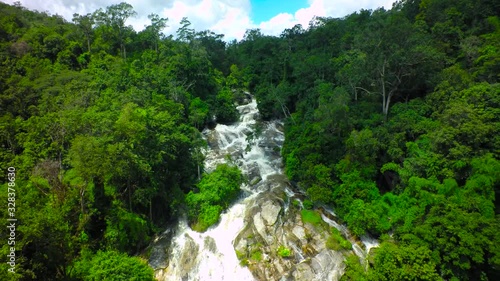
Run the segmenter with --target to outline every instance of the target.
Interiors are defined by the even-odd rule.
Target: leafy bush
[[[131,257],[125,254],[112,251],[100,251],[92,257],[90,252],[82,255],[82,259],[75,263],[74,276],[80,278],[85,281],[103,280],[112,281],[128,280],[147,281],[154,281],[154,272],[152,268],[147,265],[147,263],[136,257]]]
[[[322,220],[320,215],[318,212],[311,210],[305,210],[305,209],[301,211],[301,216],[303,223],[309,223],[313,225],[317,225],[321,224]]]
[[[338,251],[342,249],[350,250],[352,248],[352,244],[347,240],[343,237],[339,230],[332,228],[331,230],[331,234],[328,238],[326,244],[328,248],[333,250]]]
[[[114,249],[125,252],[128,250],[133,252],[138,246],[142,246],[150,240],[148,235],[149,229],[146,220],[134,213],[129,212],[121,207],[119,202],[115,200],[114,204],[117,205],[107,220],[107,225],[104,236],[108,245]]]
[[[250,259],[254,261],[262,261],[262,251],[258,250],[256,250],[251,253]]]
[[[282,245],[281,244],[277,250],[278,255],[284,258],[287,258],[291,256],[292,252],[290,249]]]
[[[211,226],[217,223],[220,217],[220,215],[222,211],[222,207],[218,205],[209,205],[203,204],[200,210],[199,217],[198,215],[198,220],[194,226],[193,224],[193,229],[197,231],[203,232]]]
[[[225,124],[234,122],[238,120],[239,114],[234,104],[236,100],[235,99],[233,94],[229,88],[223,88],[217,95],[214,109],[216,117],[217,122]]]
[[[349,254],[351,255],[348,255],[345,261],[346,265],[346,269],[344,274],[341,278],[340,280],[342,281],[353,280],[360,281],[364,281],[368,280],[365,270],[361,264],[358,256],[354,254]]]
[[[314,204],[312,204],[314,203],[310,200],[307,199],[303,201],[303,205],[306,210],[310,210],[313,209]]]
[[[218,222],[221,212],[228,207],[230,202],[238,196],[243,179],[241,172],[237,167],[230,166],[226,164],[220,164],[211,174],[205,174],[198,185],[199,193],[190,192],[186,197],[186,202],[189,209],[188,215],[194,229],[198,231],[204,231]]]

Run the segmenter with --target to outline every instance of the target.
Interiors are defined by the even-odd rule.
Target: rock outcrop
[[[234,240],[234,246],[241,263],[247,265],[257,280],[296,280],[313,281],[339,280],[345,268],[343,252],[332,251],[325,246],[329,234],[328,227],[315,226],[302,222],[299,207],[291,203],[285,192],[285,188],[290,188],[290,184],[284,176],[271,176],[266,180],[265,187],[259,186],[255,188],[262,190],[264,188],[268,190],[261,193],[253,199],[245,215],[245,227]]]

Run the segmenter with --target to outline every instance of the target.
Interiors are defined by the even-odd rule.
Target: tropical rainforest
[[[0,3],[0,151],[2,219],[16,217],[15,245],[7,244],[10,232],[0,231],[0,280],[154,280],[152,270],[139,256],[155,234],[184,213],[200,231],[215,223],[243,180],[236,168],[222,165],[212,175],[203,174],[203,150],[206,145],[199,133],[203,128],[239,120],[234,104],[243,91],[249,91],[257,100],[262,119],[284,119],[286,138],[282,153],[286,173],[292,183],[305,191],[314,206],[331,206],[355,235],[372,234],[382,242],[366,267],[356,259],[348,259],[343,280],[500,280],[500,158],[500,2],[492,0],[404,0],[396,2],[392,9],[362,10],[341,18],[314,18],[307,27],[297,25],[276,36],[265,35],[258,29],[248,30],[241,41],[224,41],[224,35],[194,30],[186,17],[175,35],[167,36],[162,32],[169,20],[151,13],[150,24],[138,33],[125,23],[136,14],[132,6],[124,2],[84,15],[75,14],[70,22],[59,16]],[[15,213],[7,207],[9,187],[15,189]],[[8,262],[11,247],[15,247],[15,271]],[[7,175],[15,170],[15,179]]]

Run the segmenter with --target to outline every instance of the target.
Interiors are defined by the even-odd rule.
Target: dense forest
[[[342,18],[316,18],[306,27],[298,25],[275,36],[264,35],[257,29],[247,31],[242,41],[224,42],[224,35],[194,30],[186,17],[174,37],[162,34],[168,20],[151,13],[150,24],[138,33],[125,23],[136,14],[132,6],[123,2],[85,15],[75,14],[71,23],[58,16],[0,3],[0,151],[2,219],[17,218],[15,242],[15,273],[9,272],[10,232],[2,231],[0,280],[153,280],[153,271],[139,256],[155,233],[186,212],[196,228],[203,230],[213,224],[243,179],[236,168],[222,165],[211,175],[203,175],[203,149],[207,146],[199,131],[216,123],[233,123],[239,118],[235,105],[245,89],[256,97],[262,119],[285,119],[285,142],[282,152],[286,174],[293,183],[307,193],[312,205],[332,207],[353,233],[359,236],[369,233],[382,241],[366,268],[358,259],[348,259],[344,280],[500,280],[500,205],[497,199],[500,191],[500,2],[492,0],[405,0],[395,3],[391,10],[362,10]],[[15,211],[6,207],[15,198]],[[14,198],[6,191],[15,188]]]

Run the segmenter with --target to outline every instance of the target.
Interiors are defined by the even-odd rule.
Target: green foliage
[[[19,204],[27,207],[17,213],[23,222],[19,229],[19,256],[16,271],[18,280],[67,280],[75,259],[89,264],[91,258],[81,259],[82,248],[96,252],[100,249],[136,253],[146,246],[153,230],[178,217],[185,195],[197,180],[196,171],[203,168],[200,150],[204,144],[198,130],[204,126],[208,115],[209,101],[215,101],[217,82],[220,76],[211,66],[203,49],[160,36],[160,30],[165,24],[165,20],[153,15],[151,27],[139,35],[128,26],[127,20],[135,14],[132,7],[125,2],[85,15],[74,15],[72,25],[60,17],[27,10],[19,5],[11,6],[0,3],[0,64],[0,109],[0,167],[14,166],[20,172],[18,182],[24,189],[19,189]]]
[[[249,245],[249,246],[245,252],[236,251],[237,258],[240,260],[240,265],[244,266],[248,266],[252,263],[258,262],[262,261],[263,257],[262,249],[262,244],[258,243],[254,244]]]
[[[199,212],[197,219],[197,220],[192,226],[193,229],[199,232],[203,232],[205,231],[211,226],[219,222],[221,211],[222,213],[223,209],[220,205],[213,206],[206,204],[202,203]],[[193,196],[191,192],[190,194],[189,192],[188,197]]]
[[[253,262],[258,262],[262,261],[262,251],[258,250],[254,250],[256,251],[252,251],[250,258],[250,260],[255,261]]]
[[[384,242],[377,251],[374,262],[374,270],[369,272],[369,280],[442,280],[437,271],[436,262],[431,250],[423,246],[412,245],[410,246],[399,246],[388,242]]]
[[[352,249],[352,245],[348,240],[343,237],[341,233],[337,229],[333,228],[332,227],[331,232],[331,233],[326,242],[327,249],[328,248],[337,251],[342,250],[340,249],[348,250]]]
[[[311,200],[307,199],[305,199],[303,203],[304,208],[307,210],[312,210],[314,206],[314,204]]]
[[[345,261],[346,267],[345,272],[342,276],[340,280],[345,281],[355,281],[359,280],[361,281],[365,281],[369,280],[364,267],[361,264],[358,256],[354,254],[349,254],[351,255],[348,255]]]
[[[301,211],[301,218],[303,223],[309,223],[315,226],[321,225],[322,221],[320,214],[317,211],[304,209],[302,210]]]
[[[136,251],[130,249],[138,248],[146,245],[149,240],[148,233],[149,229],[146,220],[136,214],[128,212],[119,206],[117,206],[112,209],[115,213],[110,214],[106,222],[107,224],[106,230],[104,234],[104,237],[109,248],[116,249],[122,252],[127,252],[127,249],[131,254]],[[118,202],[113,202],[113,204],[121,204]]]
[[[348,256],[345,280],[403,280],[407,279],[496,280],[500,277],[498,199],[499,169],[499,16],[496,1],[446,0],[398,1],[391,10],[363,10],[339,19],[318,17],[306,30],[299,25],[285,31],[278,37],[265,35],[257,29],[247,31],[242,41],[225,44],[223,36],[209,31],[195,32],[187,18],[182,20],[178,41],[160,34],[167,21],[152,13],[146,30],[136,33],[126,22],[135,15],[132,5],[121,3],[84,15],[75,14],[71,25],[58,16],[0,3],[0,167],[15,166],[18,171],[19,199],[23,208],[18,212],[20,253],[16,276],[7,276],[4,263],[0,279],[37,280],[104,278],[103,271],[115,274],[108,278],[133,279],[126,273],[113,272],[112,260],[121,271],[120,259],[129,260],[112,250],[136,252],[145,245],[153,229],[179,216],[186,201],[190,219],[199,231],[217,222],[221,213],[237,195],[242,175],[229,166],[204,177],[193,191],[202,162],[200,130],[214,114],[219,122],[230,123],[239,120],[235,104],[248,89],[256,98],[263,119],[285,118],[285,141],[282,151],[287,176],[305,190],[311,201],[304,200],[303,221],[318,225],[322,220],[311,208],[316,204],[330,204],[354,234],[394,235],[383,243],[366,272],[355,256]],[[243,260],[262,260],[259,246]],[[84,250],[98,253],[95,262]],[[127,266],[135,272],[146,272],[135,265]],[[9,252],[4,244],[2,254]]]
[[[283,258],[287,258],[291,256],[292,254],[292,250],[282,245],[280,245],[277,250],[278,255]]]
[[[196,193],[192,191],[186,196],[186,202],[189,209],[188,212],[189,218],[193,224],[193,229],[203,232],[209,227],[218,222],[221,212],[228,207],[231,202],[238,196],[243,179],[241,172],[237,167],[230,166],[226,164],[220,164],[214,171],[209,174],[205,174],[202,179],[198,184],[199,192]]]
[[[235,106],[235,98],[232,92],[229,88],[222,88],[217,95],[215,101],[214,111],[216,118],[217,122],[224,124],[234,122],[238,120],[239,116],[238,112]]]
[[[198,97],[194,99],[193,99],[189,107],[190,115],[189,114],[189,119],[192,125],[198,128],[200,128],[205,125],[205,124],[208,120],[209,116],[209,108],[208,104],[204,102],[199,98]]]
[[[237,65],[233,64],[230,67],[230,73],[226,79],[226,86],[231,89],[240,90],[244,90],[248,89],[249,85],[249,81],[248,75],[245,70],[246,69],[239,69]]]
[[[113,251],[98,251],[94,256],[89,253],[75,263],[74,274],[75,277],[82,278],[82,280],[130,280],[151,281],[155,280],[153,269],[148,266],[146,262],[134,257],[130,257],[125,254]]]

